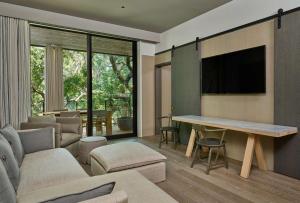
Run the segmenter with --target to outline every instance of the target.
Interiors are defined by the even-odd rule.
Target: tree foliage
[[[128,56],[121,56],[96,53],[93,54],[92,69],[93,110],[101,110],[108,109],[114,112],[113,117],[116,118],[122,116],[132,116],[132,107],[131,103],[132,97],[132,57]],[[63,67],[64,89],[64,99],[65,107],[70,110],[83,109],[87,109],[87,73],[86,52],[67,50],[63,50]],[[32,81],[32,110],[33,114],[37,114],[43,112],[45,85],[44,79],[45,53],[45,49],[38,47],[31,47],[31,59]]]

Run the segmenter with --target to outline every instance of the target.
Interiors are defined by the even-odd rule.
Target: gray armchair
[[[33,119],[31,118],[27,119],[30,121],[23,123],[21,123],[21,130],[29,129],[33,129],[46,128],[51,127],[55,129],[55,147],[57,148],[61,148],[59,147],[65,148],[71,152],[74,156],[78,156],[79,146],[79,141],[82,136],[82,130],[81,119],[77,117],[56,117],[55,120],[51,119],[47,120],[45,118],[41,117],[40,119],[37,117]]]

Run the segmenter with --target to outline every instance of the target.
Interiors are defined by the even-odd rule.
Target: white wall
[[[57,13],[21,6],[0,2],[0,15],[18,18],[36,22],[49,24],[66,27],[84,30],[102,33],[115,35],[144,40],[154,42],[159,42],[159,33],[151,32],[143,30],[122,26],[112,24],[108,23],[76,17],[68,15],[60,14]]]
[[[138,136],[141,137],[143,136],[143,127],[142,123],[143,111],[143,102],[142,90],[143,86],[143,74],[142,76],[143,70],[143,65],[142,67],[143,62],[142,60],[143,56],[153,56],[154,58],[155,52],[155,44],[143,42],[141,40],[138,44],[138,72],[137,76],[138,80],[138,113],[137,117],[138,117],[137,121],[138,131]]]
[[[156,52],[163,51],[172,47],[172,45],[178,46],[194,40],[198,37],[202,38],[217,33],[248,23],[276,14],[279,8],[283,8],[283,10],[289,10],[300,6],[300,0],[234,0],[224,5],[192,19],[173,28],[167,31],[162,33],[160,37],[160,43],[156,47]]]

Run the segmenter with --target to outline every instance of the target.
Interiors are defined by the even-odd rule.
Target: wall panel
[[[266,22],[249,27],[230,33],[206,40],[201,43],[202,57],[203,58],[226,53],[249,48],[264,45],[266,45],[266,94],[234,95],[203,95],[201,103],[202,115],[241,120],[268,123],[273,123],[274,113],[274,21],[271,20]],[[228,156],[233,159],[242,160],[246,142],[246,136],[240,133],[230,131],[226,137],[227,143]],[[273,153],[273,139],[271,138],[262,137],[262,140],[269,169],[273,169],[274,156]]]

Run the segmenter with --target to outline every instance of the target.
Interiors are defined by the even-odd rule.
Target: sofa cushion
[[[6,171],[11,183],[13,186],[15,190],[17,190],[19,183],[20,175],[20,171],[19,167],[12,150],[10,145],[6,139],[0,134],[0,155],[1,161],[6,169]]]
[[[12,126],[8,125],[7,124],[4,128],[0,129],[0,133],[4,136],[11,146],[15,157],[17,161],[19,166],[21,165],[24,155],[24,150],[18,133]]]
[[[56,185],[64,183],[70,181],[88,176],[82,168],[77,161],[66,149],[60,148],[46,150],[25,155],[22,165],[20,169],[20,183],[17,192],[18,195],[25,194],[42,188]]]
[[[112,193],[113,194],[120,191],[124,191],[127,193],[129,202],[142,203],[175,203],[176,201],[169,195],[147,179],[135,170],[129,170],[103,175],[79,179],[59,185],[52,187],[43,188],[23,195],[17,195],[18,203],[22,203],[41,202],[46,200],[50,198],[62,196],[66,194],[70,194],[76,191],[80,191],[95,187],[99,185],[112,182],[116,182],[115,186]]]
[[[106,195],[111,193],[113,190],[115,183],[116,182],[109,182],[111,183],[106,183],[104,184],[88,190],[79,192],[77,193],[68,194],[64,196],[62,196],[44,201],[45,202],[50,203],[75,203],[97,197]]]
[[[16,201],[16,194],[14,189],[10,181],[5,168],[1,160],[0,163],[0,202],[7,203],[15,203]]]
[[[61,136],[62,138],[61,143],[61,147],[65,147],[80,140],[81,136],[80,134],[72,133],[62,133]]]
[[[97,148],[91,151],[90,155],[94,159],[108,172],[113,172],[143,166],[160,162],[166,160],[166,157],[150,148],[142,144],[135,142],[121,142],[123,143],[118,143],[104,146]]]
[[[56,117],[53,115],[50,115],[46,116],[42,116],[28,117],[28,122],[37,123],[56,123]]]
[[[80,124],[76,124],[75,122],[75,124],[67,123],[61,123],[61,129],[62,133],[76,133],[78,134],[79,132]]]

